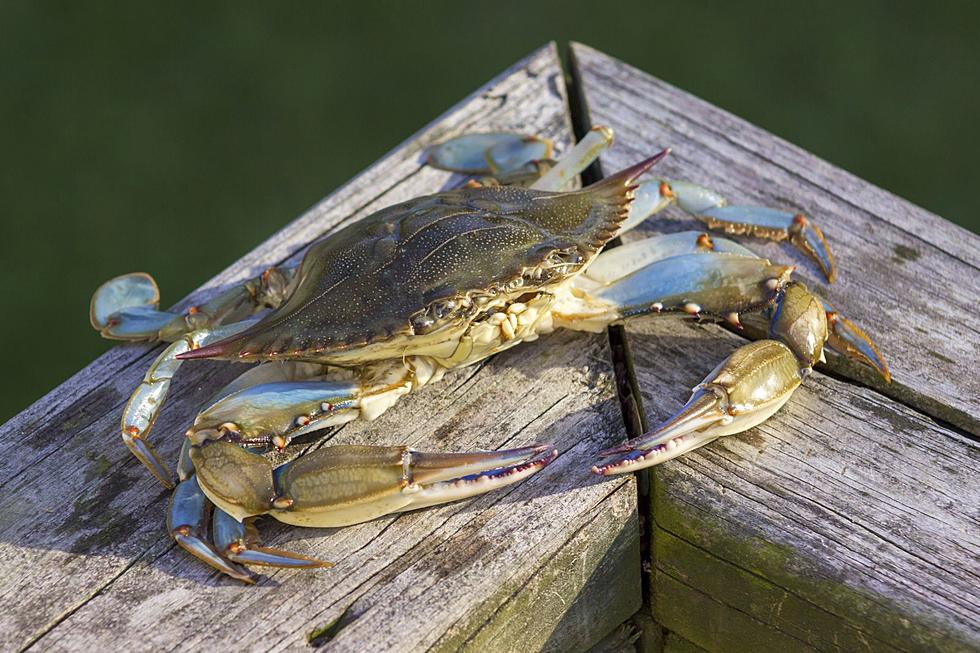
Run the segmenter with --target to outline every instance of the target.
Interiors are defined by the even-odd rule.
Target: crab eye
[[[435,319],[440,320],[453,313],[456,308],[456,302],[452,300],[447,300],[443,301],[435,302],[431,307],[429,312]]]
[[[416,334],[424,333],[433,326],[435,320],[427,314],[422,314],[415,316],[411,319],[411,323],[413,330]]]

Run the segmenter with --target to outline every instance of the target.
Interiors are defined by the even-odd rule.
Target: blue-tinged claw
[[[827,313],[828,333],[827,345],[837,352],[850,358],[867,364],[876,369],[887,383],[892,382],[887,364],[869,336],[855,324],[843,316],[826,300],[822,300]]]
[[[433,167],[464,174],[488,174],[493,172],[488,154],[492,148],[498,163],[511,169],[533,160],[547,158],[547,156],[533,156],[539,153],[550,154],[550,143],[537,137],[508,133],[477,133],[458,136],[434,146],[428,152],[427,163]],[[532,156],[515,165],[516,160],[529,154]]]
[[[237,520],[220,509],[215,507],[212,522],[212,536],[216,547],[231,561],[243,564],[288,568],[326,568],[334,566],[332,563],[288,551],[257,545],[258,536],[253,527]]]
[[[710,229],[718,229],[730,234],[744,234],[776,241],[788,240],[816,262],[827,279],[832,283],[836,276],[835,263],[828,244],[819,228],[801,214],[764,207],[736,205],[727,205],[696,212],[697,217],[704,221]]]
[[[196,478],[192,476],[178,485],[171,498],[167,519],[168,530],[179,546],[207,564],[233,578],[248,583],[255,583],[255,578],[248,570],[224,558],[205,538],[208,512],[210,504],[198,485]]]
[[[222,437],[225,432],[233,432],[237,440],[248,445],[272,445],[281,451],[287,446],[292,438],[329,426],[344,423],[357,417],[359,386],[352,382],[315,380],[271,382],[249,386],[225,395],[200,412],[186,436],[197,445],[205,440]]]

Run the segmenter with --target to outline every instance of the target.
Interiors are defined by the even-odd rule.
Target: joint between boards
[[[621,325],[614,325],[607,328],[611,360],[616,381],[617,394],[627,439],[638,437],[648,430],[647,422],[625,328]],[[652,616],[651,585],[653,562],[652,534],[651,470],[642,470],[636,474],[637,500],[641,563],[640,574],[643,605],[642,611]],[[565,69],[566,96],[568,100],[574,135],[577,141],[584,137],[593,126],[588,109],[587,100],[581,92],[582,87],[574,51],[567,46],[562,64]],[[581,175],[583,185],[594,183],[604,178],[600,162],[597,158]],[[614,248],[622,244],[618,237],[607,243],[606,248]]]

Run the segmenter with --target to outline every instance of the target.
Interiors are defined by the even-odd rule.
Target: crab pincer
[[[664,462],[700,447],[722,436],[738,433],[761,423],[775,413],[789,398],[802,381],[799,362],[788,346],[774,340],[760,340],[739,348],[695,387],[691,397],[681,409],[647,434],[600,453],[603,457],[618,456],[614,461],[593,467],[593,472],[603,475],[625,473]]]
[[[887,367],[866,335],[854,326],[854,331],[843,331],[852,323],[827,311],[825,303],[814,295],[799,281],[780,283],[771,301],[769,339],[760,340],[738,348],[693,389],[692,395],[682,408],[648,433],[600,453],[604,458],[615,457],[612,461],[594,466],[593,472],[603,475],[619,474],[659,464],[709,443],[722,436],[736,434],[760,424],[778,411],[809,374],[816,363],[823,360],[823,348],[826,343],[846,356],[873,365],[887,381]],[[841,325],[843,335],[834,335],[833,321]]]
[[[519,482],[544,468],[557,457],[557,451],[549,444],[492,452],[450,453],[421,453],[402,446],[386,447],[347,445],[325,447],[277,467],[261,455],[226,441],[217,440],[187,447],[196,474],[181,483],[173,496],[169,518],[170,530],[180,546],[219,571],[245,582],[255,582],[243,564],[293,568],[326,567],[332,564],[288,551],[259,546],[257,533],[250,519],[265,514],[287,524],[318,527],[348,526],[386,515],[464,499]],[[204,536],[209,504],[216,506],[211,528],[213,544]]]
[[[234,444],[218,440],[191,447],[190,452],[202,490],[214,504],[239,521],[265,513],[285,523],[321,527],[343,526],[363,522],[389,513],[406,511],[471,497],[521,480],[542,469],[555,459],[557,452],[551,445],[538,445],[506,451],[438,454],[417,452],[405,447],[380,447],[361,445],[342,445],[325,447],[276,468],[264,457]]]

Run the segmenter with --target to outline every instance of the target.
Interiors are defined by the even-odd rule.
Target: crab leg
[[[175,313],[159,310],[159,291],[156,283],[150,275],[143,273],[131,273],[114,278],[100,286],[92,297],[90,308],[90,320],[93,326],[104,338],[130,341],[143,340],[175,341],[187,332],[240,320],[263,308],[278,306],[284,299],[297,267],[272,267],[254,279],[232,287],[205,303],[191,308],[185,313]]]
[[[536,136],[526,136],[505,132],[463,134],[433,146],[427,154],[426,161],[430,166],[449,171],[464,174],[489,174],[498,175],[512,173],[520,170],[530,163],[551,158],[553,145],[550,140]]]
[[[697,317],[708,316],[721,318],[738,325],[738,313],[745,311],[760,310],[769,304],[788,280],[794,268],[772,264],[764,259],[725,253],[690,253],[656,261],[606,285],[587,289],[573,286],[572,292],[555,303],[552,313],[555,325],[577,330],[600,331],[613,322],[638,315],[652,313],[674,313]]]
[[[173,484],[170,472],[146,438],[162,407],[168,393],[171,380],[182,362],[177,357],[182,353],[245,330],[258,320],[252,319],[213,329],[201,329],[187,334],[173,343],[161,353],[147,371],[142,382],[132,394],[123,412],[121,426],[123,441],[131,451],[160,481],[165,487],[172,488]]]
[[[827,323],[836,321],[850,340],[838,345],[846,355],[873,364],[885,377],[887,369],[870,340],[856,327],[828,310],[828,306],[808,290],[804,284],[794,281],[782,285],[778,290],[770,312],[769,340],[760,340],[739,348],[695,387],[692,396],[683,408],[649,433],[600,454],[607,457],[622,454],[611,462],[593,467],[594,472],[604,475],[615,474],[655,465],[704,445],[719,437],[740,432],[759,424],[777,411],[810,372],[816,362],[823,359],[824,343],[836,345],[834,327]]]
[[[660,235],[632,242],[604,251],[593,261],[583,275],[590,280],[605,284],[611,283],[654,262],[682,254],[713,252],[738,254],[755,258],[755,254],[737,242],[720,237],[712,238],[705,232],[693,231],[686,231]]]
[[[328,567],[332,564],[291,552],[256,545],[259,538],[250,518],[267,514],[285,523],[321,527],[346,526],[389,514],[469,498],[522,480],[548,465],[558,454],[549,444],[502,451],[453,454],[425,454],[403,447],[329,446],[275,468],[266,458],[222,439],[186,448],[198,474],[179,484],[171,503],[170,531],[181,546],[211,566],[241,581],[255,582],[249,571],[235,563],[294,568]],[[212,502],[216,506],[211,528],[216,548],[203,539],[207,511]]]
[[[404,446],[380,447],[349,445],[324,447],[274,469],[267,459],[231,443],[219,440],[190,447],[190,453],[203,491],[214,504],[239,521],[265,513],[285,523],[304,526],[331,527],[350,525],[390,514],[467,498],[520,481],[549,464],[558,455],[551,445],[538,445],[505,451],[452,454],[429,454],[416,452]]]
[[[671,204],[675,204],[681,209],[702,221],[711,229],[734,235],[747,235],[777,241],[787,240],[815,261],[829,282],[833,282],[836,275],[834,258],[820,229],[803,214],[763,207],[739,205],[729,205],[726,199],[714,191],[689,182],[659,179],[643,182],[636,192],[636,198],[631,207],[629,215],[619,233],[624,233]]]
[[[331,563],[288,551],[258,545],[258,533],[253,524],[238,521],[220,509],[214,508],[212,523],[212,536],[216,547],[230,561],[245,564],[286,568],[323,568],[335,566]]]
[[[406,359],[364,367],[358,377],[339,371],[327,374],[321,365],[294,362],[266,363],[250,369],[220,391],[198,415],[186,435],[196,445],[208,440],[224,439],[252,447],[274,447],[281,451],[297,436],[357,419],[373,420],[407,393],[429,381],[440,368],[424,357],[407,357]]]
[[[612,144],[614,137],[613,130],[606,126],[597,126],[592,128],[588,134],[550,170],[537,181],[530,186],[533,190],[558,191],[564,188],[580,173],[584,170],[606,149]]]
[[[602,475],[625,473],[658,464],[702,446],[720,437],[741,432],[759,424],[767,419],[786,403],[803,378],[797,358],[787,346],[776,340],[760,340],[739,348],[694,388],[692,396],[680,410],[647,434],[600,453],[603,457],[616,457],[611,462],[593,467],[593,472]]]
[[[247,583],[255,583],[254,578],[248,570],[224,558],[207,540],[205,536],[208,512],[211,504],[202,492],[196,478],[192,476],[179,484],[171,497],[167,518],[167,526],[168,530],[179,546],[209,565],[230,576]]]
[[[318,378],[305,381],[278,382],[257,384],[229,394],[201,411],[186,436],[198,444],[207,439],[231,439],[247,446],[272,446],[282,451],[293,438],[308,432],[357,419],[360,390],[358,384],[351,382],[335,382]]]
[[[890,382],[888,367],[872,340],[855,324],[843,316],[828,301],[816,297],[802,283],[794,282],[787,285],[779,297],[771,314],[770,337],[781,340],[790,347],[806,367],[811,367],[817,361],[823,361],[822,350],[824,342],[834,350],[856,361],[868,364],[877,370],[886,381]],[[573,280],[574,287],[589,293],[597,293],[598,288],[615,284],[628,275],[650,264],[677,255],[699,253],[727,253],[755,257],[754,253],[738,243],[721,237],[709,237],[705,232],[689,231],[656,236],[627,244],[601,253],[583,275]]]
[[[826,313],[829,331],[827,344],[835,351],[857,361],[866,363],[876,369],[888,384],[892,381],[887,364],[873,342],[862,329],[842,315],[826,300],[821,300]]]

